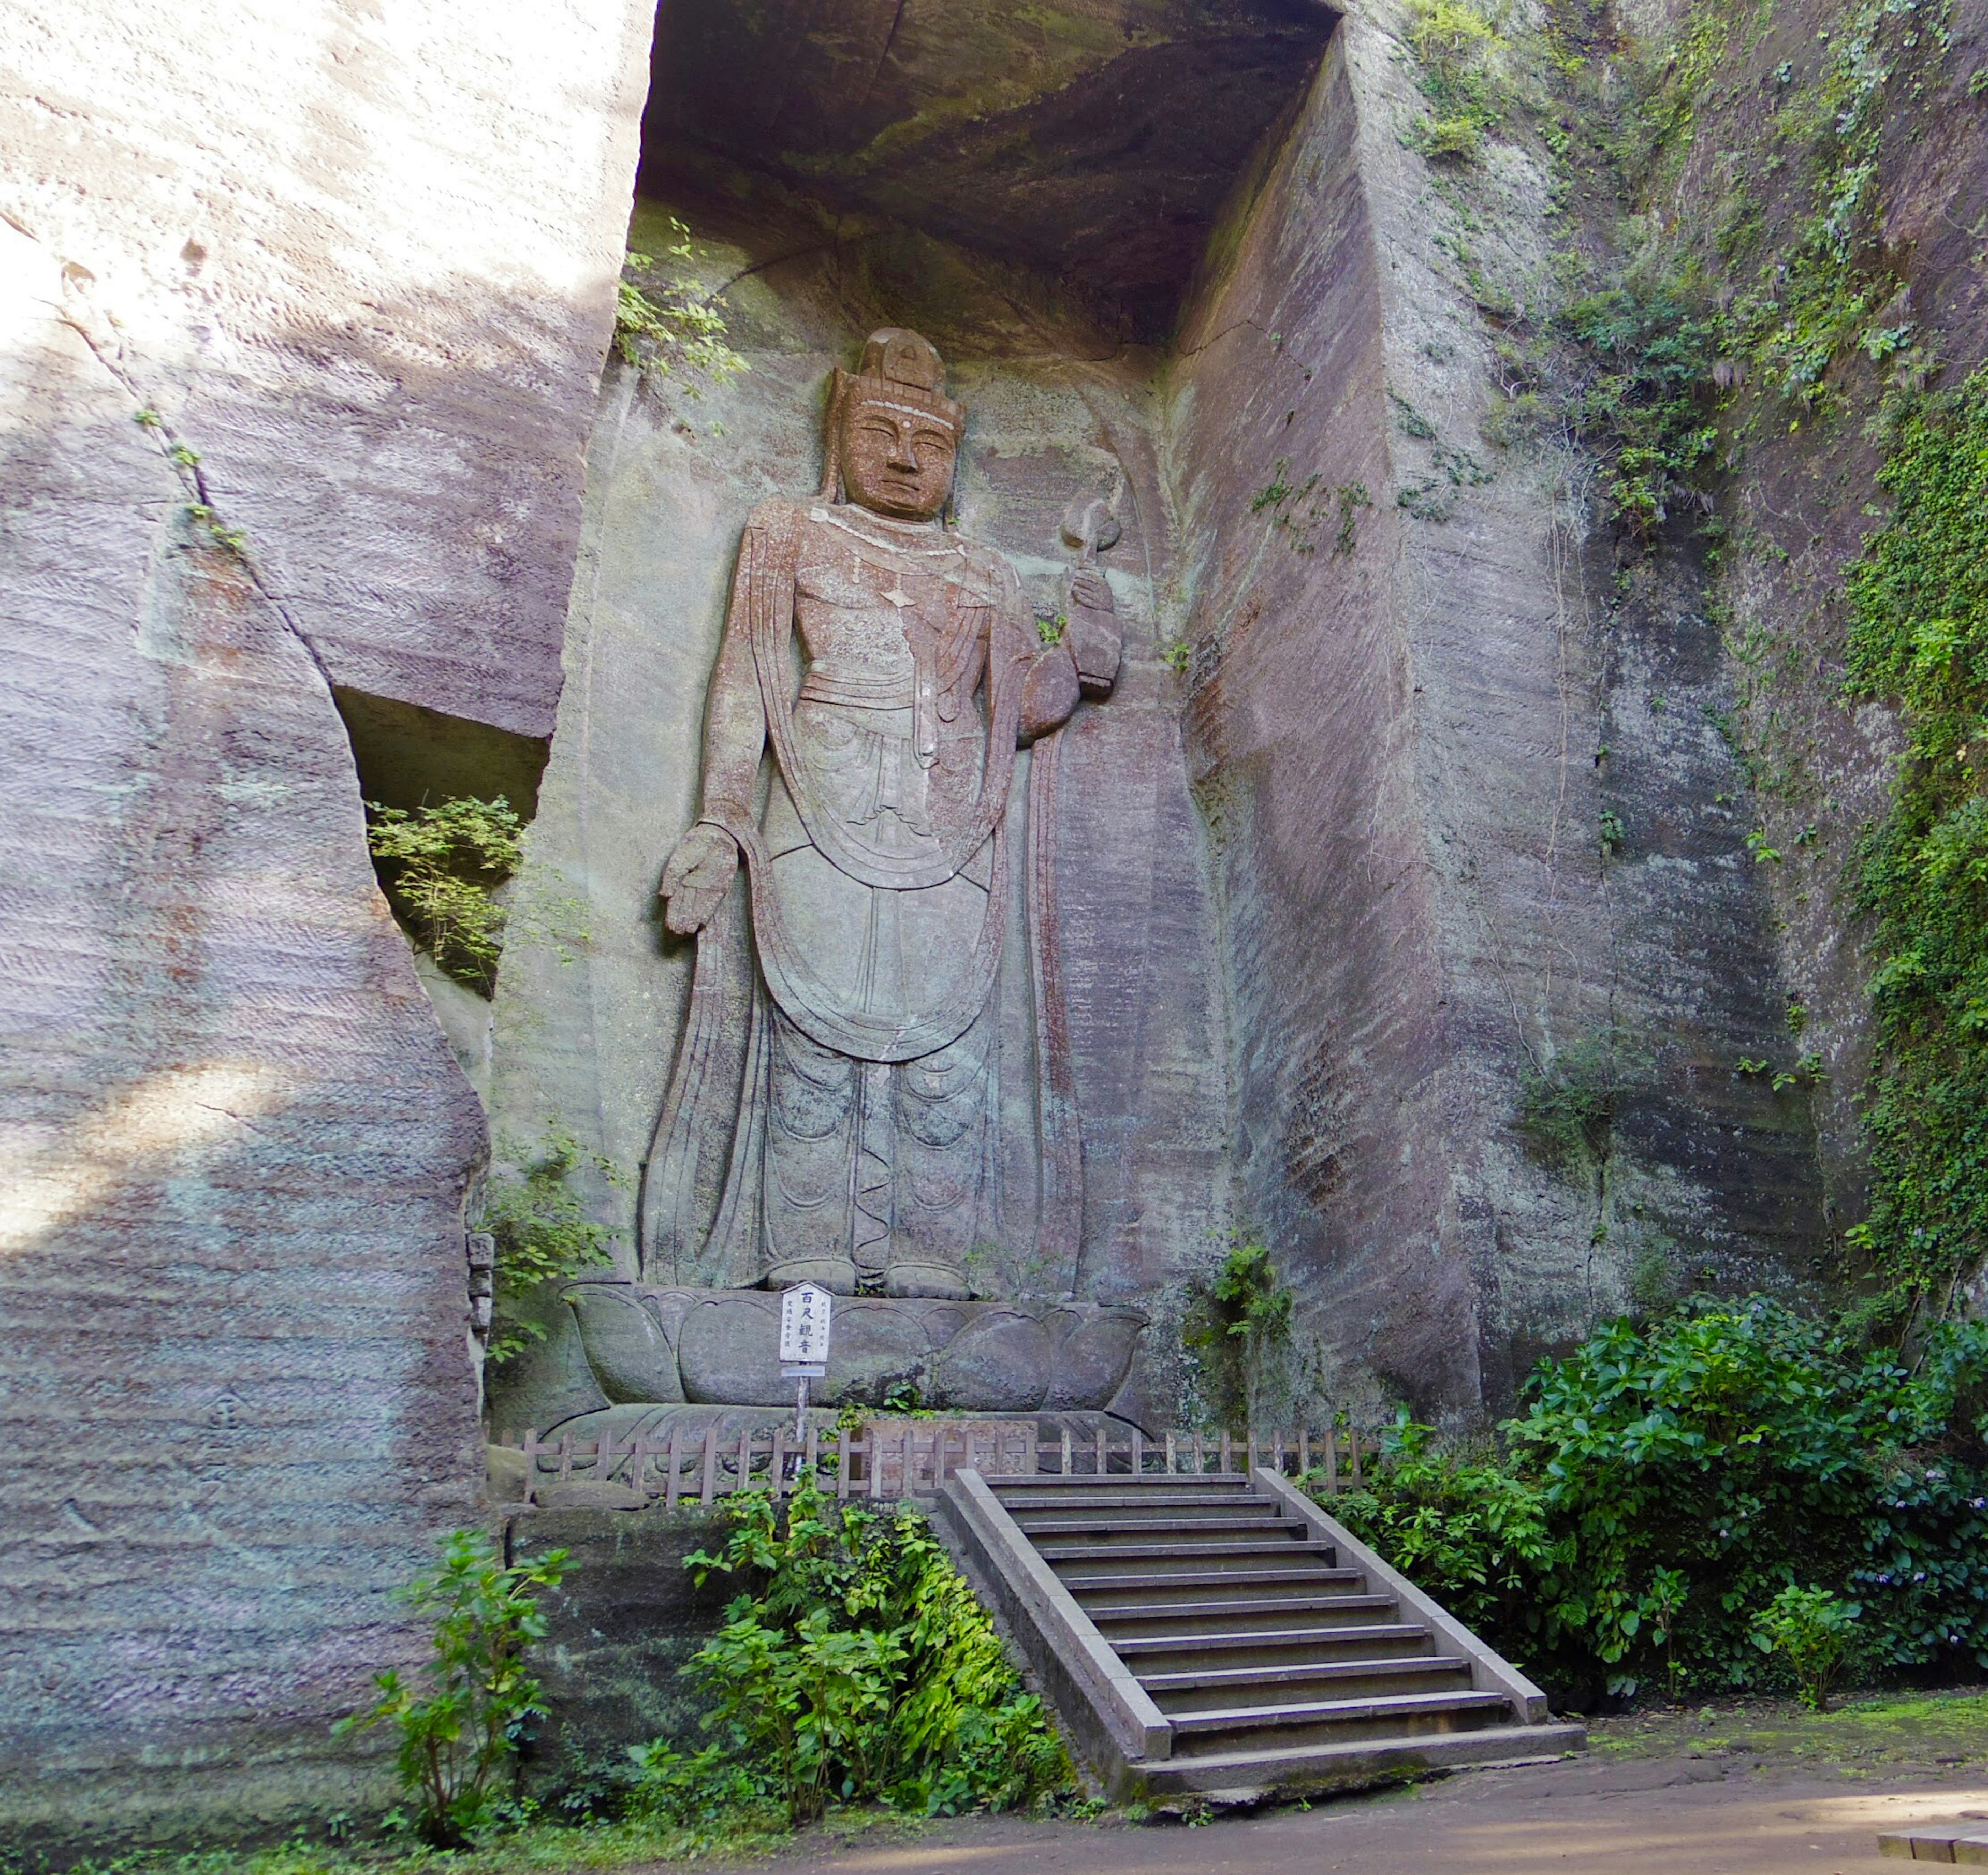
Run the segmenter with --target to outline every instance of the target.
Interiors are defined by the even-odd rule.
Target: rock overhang
[[[1068,285],[1137,343],[1164,340],[1231,194],[1307,95],[1338,15],[1320,0],[1077,0],[1024,9],[1002,0],[665,0],[659,12],[643,130],[644,193],[682,156],[720,158],[813,198],[833,212],[879,215]]]

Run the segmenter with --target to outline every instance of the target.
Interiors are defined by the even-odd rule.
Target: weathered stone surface
[[[0,893],[5,922],[4,1198],[0,1198],[0,1373],[5,1373],[0,1827],[48,1845],[366,1809],[380,1790],[380,1756],[329,1740],[377,1667],[411,1661],[424,1644],[386,1592],[421,1561],[431,1534],[475,1515],[480,1469],[461,1202],[485,1147],[482,1117],[373,880],[351,752],[327,680],[537,735],[549,726],[577,513],[577,458],[610,318],[647,19],[614,3],[461,12],[418,5],[363,19],[333,6],[14,9],[0,146],[0,623],[8,663]]]
[[[911,1388],[924,1404],[957,1410],[1101,1410],[1111,1405],[1126,1379],[1146,1317],[1138,1310],[1089,1305],[864,1297],[845,1299],[835,1306],[830,1374],[810,1382],[810,1400],[817,1406],[857,1402],[880,1406],[894,1385]],[[576,1319],[586,1363],[608,1402],[784,1407],[795,1398],[793,1382],[783,1378],[777,1352],[781,1299],[765,1289],[671,1290],[594,1281],[570,1284],[563,1293]]]
[[[1224,201],[1263,139],[1302,96],[1334,17],[1325,6],[1234,0],[1061,0],[1054,7],[1016,7],[999,0],[860,0],[826,8],[796,0],[735,6],[727,0],[678,0],[661,12],[644,133],[644,192],[666,195],[668,161],[684,148],[715,150],[841,210],[878,212],[1070,286],[1148,343],[1164,340]]]
[[[728,1525],[721,1512],[535,1509],[516,1512],[505,1522],[506,1545],[513,1556],[566,1549],[569,1559],[562,1586],[542,1597],[549,1630],[535,1659],[550,1714],[525,1754],[526,1787],[553,1792],[583,1773],[588,1760],[622,1762],[627,1748],[661,1737],[695,1738],[696,1693],[680,1670],[722,1623],[724,1606],[741,1585],[715,1573],[699,1589],[683,1559],[693,1552],[721,1548]]]
[[[1486,328],[1430,228],[1428,171],[1399,133],[1419,107],[1391,11],[1346,18],[1297,130],[1218,248],[1229,255],[1184,326],[1174,446],[1190,561],[1196,657],[1191,755],[1217,842],[1237,1044],[1239,1207],[1277,1248],[1337,1386],[1373,1373],[1427,1408],[1469,1410],[1504,1400],[1533,1356],[1637,1293],[1805,1277],[1819,1230],[1807,1120],[1714,1069],[1774,1038],[1780,1010],[1776,966],[1760,886],[1726,853],[1673,835],[1685,802],[1728,785],[1726,757],[1702,725],[1717,671],[1678,684],[1688,717],[1659,752],[1629,748],[1602,786],[1595,755],[1657,660],[1675,664],[1682,645],[1626,645],[1608,663],[1564,464],[1493,448],[1478,432],[1493,380]],[[1622,1037],[1625,1088],[1605,1167],[1570,1179],[1530,1160],[1516,1128],[1522,1079],[1611,1030]],[[1496,151],[1472,201],[1484,265],[1521,285],[1539,264],[1540,179],[1517,154]],[[1604,865],[1595,830],[1605,803],[1633,830],[1619,861]]]

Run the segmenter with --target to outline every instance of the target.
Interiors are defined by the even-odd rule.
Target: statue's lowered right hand
[[[665,867],[658,894],[665,902],[665,924],[672,933],[688,936],[700,931],[719,908],[739,865],[739,850],[731,835],[709,823],[698,823],[683,837]]]

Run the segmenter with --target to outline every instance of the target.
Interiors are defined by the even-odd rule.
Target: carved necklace
[[[942,534],[938,536],[939,545],[927,546],[914,544],[915,540],[934,539],[925,523],[896,522],[862,511],[866,523],[912,535],[912,539],[879,537],[835,508],[817,505],[812,509],[810,518],[837,528],[871,547],[894,554],[908,553],[925,559],[957,559],[964,562],[968,552],[964,542]]]

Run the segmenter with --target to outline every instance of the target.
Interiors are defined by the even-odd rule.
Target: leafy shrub
[[[1466,0],[1411,0],[1408,42],[1417,65],[1420,86],[1431,108],[1430,115],[1414,128],[1408,140],[1432,161],[1468,164],[1481,154],[1486,133],[1497,125],[1501,113],[1490,59],[1503,43],[1488,19]]]
[[[1864,836],[1855,878],[1859,904],[1876,919],[1874,996],[1879,1046],[1865,1114],[1873,1150],[1869,1219],[1852,1233],[1905,1306],[1943,1312],[1959,1279],[1988,1257],[1988,798],[1982,783],[1988,771],[1988,369],[1905,423],[1878,479],[1897,503],[1892,521],[1871,536],[1846,579],[1851,613],[1847,687],[1853,698],[1888,699],[1900,706],[1908,742],[1891,812]]]
[[[674,280],[658,285],[627,275],[651,275],[660,264],[657,257],[631,251],[626,255],[624,273],[618,285],[614,343],[617,354],[629,365],[665,378],[679,369],[702,373],[718,383],[749,369],[748,361],[725,342],[726,321],[713,299],[702,296],[694,287]],[[687,265],[693,258],[690,230],[673,216],[668,223],[671,239],[662,258]],[[688,395],[698,394],[693,383],[685,387]]]
[[[514,873],[521,860],[523,823],[502,795],[490,802],[466,796],[407,810],[367,802],[369,846],[393,909],[419,944],[450,976],[486,995],[492,992],[502,950],[506,913],[492,896],[494,888]]]
[[[1661,1667],[1682,1683],[1742,1688],[1760,1677],[1752,1618],[1786,1587],[1819,1583],[1857,1602],[1872,1665],[1901,1669],[1962,1660],[1988,1667],[1988,1613],[1976,1568],[1988,1523],[1980,1391],[1988,1375],[1988,1326],[1941,1330],[1915,1373],[1771,1302],[1757,1297],[1740,1305],[1700,1300],[1645,1328],[1621,1320],[1600,1328],[1569,1357],[1543,1363],[1526,1384],[1522,1414],[1502,1425],[1497,1444],[1463,1450],[1440,1448],[1428,1428],[1403,1423],[1361,1492],[1339,1497],[1339,1514],[1405,1571],[1563,1690],[1629,1689]]]
[[[460,1529],[440,1540],[441,1564],[414,1577],[399,1593],[418,1612],[437,1617],[424,1688],[404,1681],[395,1669],[374,1676],[381,1695],[373,1708],[339,1721],[333,1731],[341,1737],[390,1720],[401,1731],[397,1768],[402,1785],[417,1808],[413,1824],[428,1842],[438,1847],[458,1847],[478,1833],[512,1819],[512,1774],[523,1728],[542,1712],[539,1687],[522,1664],[523,1644],[546,1631],[535,1591],[560,1581],[568,1552],[559,1549],[509,1566],[486,1532]]]
[[[1259,1424],[1279,1375],[1275,1371],[1290,1347],[1293,1294],[1281,1282],[1268,1248],[1259,1242],[1232,1245],[1209,1281],[1198,1282],[1192,1292],[1183,1327],[1182,1342],[1195,1358],[1202,1387],[1218,1418],[1227,1424]]]
[[[1751,1639],[1761,1652],[1782,1654],[1794,1674],[1803,1702],[1817,1711],[1827,1711],[1828,1693],[1851,1651],[1860,1607],[1823,1590],[1790,1584],[1753,1617]]]
[[[837,1505],[806,1480],[783,1509],[765,1490],[737,1493],[725,1501],[732,1527],[722,1550],[686,1558],[701,1583],[711,1573],[750,1573],[764,1585],[730,1603],[725,1626],[689,1664],[713,1703],[703,1722],[715,1736],[705,1749],[688,1755],[662,1740],[637,1752],[637,1804],[676,1821],[706,1820],[724,1810],[777,1802],[795,1823],[817,1816],[828,1802],[876,1800],[921,1814],[1018,1807],[1069,1789],[1072,1768],[1036,1698],[1023,1691],[992,1624],[913,1506]]]
[[[529,1343],[545,1339],[544,1327],[519,1306],[546,1284],[567,1279],[610,1263],[616,1231],[593,1218],[583,1198],[568,1182],[584,1163],[613,1183],[621,1176],[612,1161],[600,1155],[587,1155],[570,1132],[555,1123],[535,1150],[521,1155],[515,1146],[505,1147],[519,1169],[494,1176],[485,1188],[479,1221],[495,1239],[495,1298],[488,1359],[499,1364],[517,1356]]]

